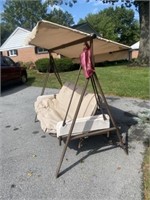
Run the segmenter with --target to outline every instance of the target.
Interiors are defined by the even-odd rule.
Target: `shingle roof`
[[[25,40],[26,38],[31,32],[27,30],[20,27],[17,27],[14,31],[2,45],[0,48],[0,51],[5,51],[15,49],[23,48],[24,47],[28,47],[25,44]]]
[[[79,24],[78,24],[71,27],[71,28],[76,29],[80,31],[81,31],[92,34],[94,33],[95,34],[98,36],[99,36],[99,32],[98,34],[91,25],[87,22]]]

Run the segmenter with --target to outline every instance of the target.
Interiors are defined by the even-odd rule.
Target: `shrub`
[[[28,69],[35,69],[36,66],[35,65],[32,61],[29,62],[25,62],[19,61],[20,66],[25,68]]]
[[[79,66],[75,64],[73,64],[72,60],[68,58],[62,58],[60,59],[54,59],[55,64],[58,71],[59,72],[63,72],[75,70],[79,68]],[[39,72],[47,72],[47,69],[49,65],[49,59],[47,58],[42,58],[44,59],[40,59],[35,62],[37,68]],[[51,72],[53,72],[52,69]]]
[[[63,72],[70,71],[74,70],[74,66],[72,60],[68,58],[63,58],[59,59],[54,59],[55,61],[56,67],[58,71],[59,72]]]
[[[38,60],[35,62],[36,67],[39,72],[47,72],[47,71],[49,64],[49,59],[47,58],[43,58]]]
[[[26,68],[24,64],[24,62],[20,61],[16,62],[19,63],[20,67],[25,67]]]

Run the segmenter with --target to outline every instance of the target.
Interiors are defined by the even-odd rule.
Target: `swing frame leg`
[[[69,144],[71,136],[76,120],[77,116],[79,112],[80,107],[85,93],[88,85],[89,79],[86,79],[85,87],[83,89],[78,103],[75,114],[74,115],[72,122],[67,138],[64,148],[62,152],[62,153],[59,164],[56,171],[56,178],[58,178],[61,166],[66,152],[68,144]]]
[[[93,74],[94,78],[94,79],[101,94],[103,100],[106,107],[106,109],[113,125],[116,129],[117,136],[119,140],[120,144],[121,148],[122,147],[126,154],[128,154],[128,153],[127,149],[122,140],[119,129],[116,124],[111,113],[110,109],[105,96],[102,89],[99,81],[97,77],[96,73]]]
[[[43,86],[40,96],[42,96],[44,94],[45,90],[48,80],[50,73],[51,70],[53,70],[57,79],[61,86],[62,86],[62,81],[60,77],[59,73],[56,67],[53,56],[52,55],[50,50],[48,51],[49,55],[49,64],[47,70],[46,76],[45,77]],[[37,113],[35,116],[34,122],[35,122],[39,121],[37,119]]]

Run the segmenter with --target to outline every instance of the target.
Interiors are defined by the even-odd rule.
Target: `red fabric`
[[[87,78],[91,77],[94,72],[94,68],[91,60],[91,50],[90,48],[86,46],[83,50],[83,51],[80,56],[80,63],[82,67],[84,74],[85,77]]]

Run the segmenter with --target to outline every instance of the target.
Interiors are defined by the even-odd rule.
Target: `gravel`
[[[35,114],[33,105],[37,97],[41,92],[41,88],[36,87],[16,86],[10,88],[6,88],[2,92],[0,113],[1,131],[1,156],[0,160],[1,178],[1,188],[0,199],[5,200],[92,200],[141,200],[143,196],[142,162],[146,143],[148,141],[150,130],[149,120],[150,116],[149,110],[150,102],[145,100],[129,98],[124,98],[109,96],[107,100],[109,104],[116,123],[121,127],[121,133],[128,135],[128,149],[129,153],[127,156],[122,149],[111,144],[110,139],[114,140],[115,136],[110,136],[109,142],[105,135],[91,137],[83,141],[82,146],[78,151],[78,141],[72,141],[69,145],[63,162],[61,168],[61,176],[56,179],[55,174],[63,148],[64,143],[60,146],[57,138],[51,136],[45,133],[41,130],[39,122],[34,123]],[[57,89],[46,89],[45,94],[50,94],[57,93]]]

